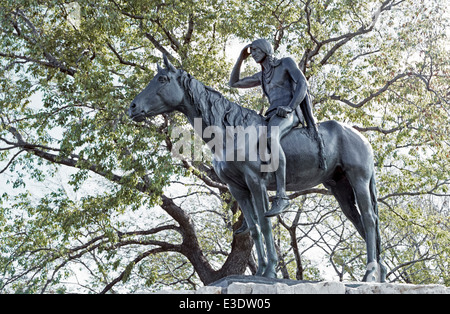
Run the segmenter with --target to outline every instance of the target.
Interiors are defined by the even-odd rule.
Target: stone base
[[[300,281],[280,279],[271,279],[262,277],[250,276],[231,276],[222,279],[208,286],[199,288],[196,292],[191,290],[187,291],[163,290],[157,293],[162,294],[245,294],[258,294],[262,295],[277,294],[450,294],[450,289],[442,285],[419,285],[386,283],[341,282],[323,281],[319,282],[309,281]]]
[[[408,284],[386,283],[346,283],[346,294],[450,294],[450,288],[446,287],[442,285],[418,285]]]

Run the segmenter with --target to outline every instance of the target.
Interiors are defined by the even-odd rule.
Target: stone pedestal
[[[312,281],[300,281],[280,279],[270,279],[262,277],[250,276],[230,276],[213,283],[208,286],[199,288],[197,291],[186,291],[164,290],[157,293],[163,294],[229,294],[259,295],[288,294],[450,294],[450,289],[442,285],[419,285],[388,283],[339,282],[327,281],[322,281],[318,282]]]

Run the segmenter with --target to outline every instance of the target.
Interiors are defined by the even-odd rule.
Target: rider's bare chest
[[[278,98],[283,95],[291,94],[295,91],[296,85],[285,68],[282,66],[278,66],[268,70],[264,70],[262,73],[262,83],[264,91],[266,95],[269,99],[274,99]]]

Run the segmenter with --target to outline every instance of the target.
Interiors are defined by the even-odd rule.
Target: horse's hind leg
[[[335,197],[339,204],[342,210],[346,217],[350,220],[357,230],[361,237],[365,240],[366,236],[362,222],[361,217],[356,206],[356,202],[355,195],[353,189],[348,180],[345,176],[341,176],[340,178],[336,178],[336,181],[333,183],[324,183],[325,187],[330,190]]]
[[[378,265],[379,257],[379,249],[377,249],[377,243],[379,246],[378,220],[378,215],[374,208],[374,204],[372,200],[370,189],[370,182],[372,175],[367,175],[362,171],[360,172],[352,171],[345,174],[347,176],[353,188],[360,213],[361,213],[362,223],[365,234],[365,239],[367,250],[367,269],[363,279],[363,281],[380,281],[380,270]]]

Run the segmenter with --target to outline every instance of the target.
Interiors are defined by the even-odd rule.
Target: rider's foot
[[[287,197],[279,197],[277,196],[274,201],[273,201],[271,210],[265,213],[265,217],[273,217],[278,215],[284,212],[290,205],[289,198]]]

